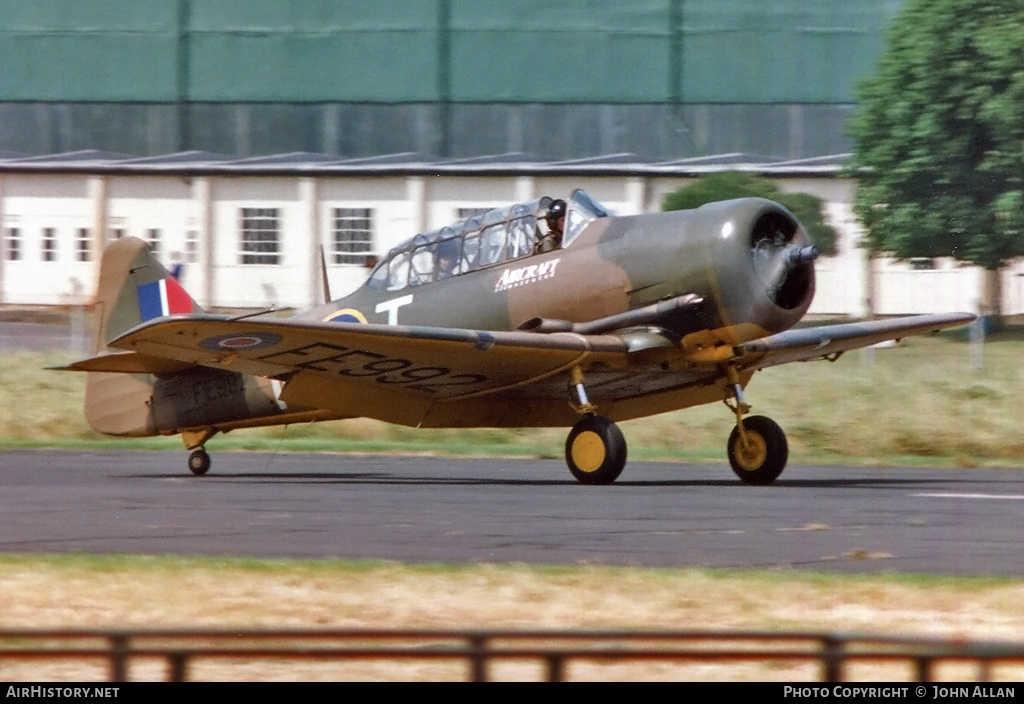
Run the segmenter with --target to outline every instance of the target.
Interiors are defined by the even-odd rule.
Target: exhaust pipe
[[[543,318],[533,318],[520,325],[519,330],[543,333],[568,332],[587,335],[596,335],[641,325],[655,325],[662,318],[681,309],[699,306],[705,299],[694,294],[687,294],[654,304],[583,323],[573,323],[569,321]]]

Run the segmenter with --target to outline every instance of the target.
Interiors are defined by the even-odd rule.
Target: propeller
[[[772,235],[762,237],[754,243],[751,253],[755,270],[766,287],[767,296],[778,304],[788,308],[785,290],[794,272],[816,260],[820,253],[816,246],[790,243],[782,232],[776,231]]]

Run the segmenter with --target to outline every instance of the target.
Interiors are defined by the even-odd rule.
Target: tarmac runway
[[[13,451],[0,453],[0,553],[107,553],[361,559],[457,563],[597,564],[629,566],[823,570],[832,572],[1024,575],[1024,470],[790,466],[774,486],[753,487],[740,484],[725,464],[630,463],[617,484],[605,487],[577,485],[561,461],[377,455],[214,453],[211,474],[197,479],[186,473],[184,452],[111,451],[107,452]]]

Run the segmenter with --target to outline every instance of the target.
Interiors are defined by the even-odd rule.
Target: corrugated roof
[[[585,165],[633,164],[642,163],[650,163],[650,159],[645,159],[633,153],[617,153],[615,154],[603,155],[567,160],[561,160],[553,163],[566,166]]]
[[[133,159],[133,155],[99,150],[80,150],[76,151],[54,154],[27,157],[17,160],[22,163],[47,164],[47,163],[56,164],[79,163],[87,162],[104,163]]]
[[[698,156],[668,161],[649,160],[630,153],[599,155],[580,159],[553,161],[518,152],[453,159],[440,159],[407,152],[349,159],[321,153],[301,152],[267,155],[241,159],[197,150],[143,158],[95,149],[59,154],[0,158],[0,171],[131,174],[208,175],[437,175],[539,175],[543,174],[607,176],[677,175],[690,176],[731,169],[776,175],[835,175],[841,173],[851,154],[837,154],[794,160],[737,153]]]
[[[486,155],[462,158],[448,159],[443,163],[450,164],[467,165],[471,164],[484,165],[518,164],[541,163],[547,163],[550,161],[541,159],[533,155],[520,152],[512,152],[496,155]]]
[[[404,152],[400,153],[382,155],[367,157],[363,157],[339,159],[336,163],[346,165],[377,165],[400,164],[420,164],[430,162],[436,162],[436,159],[416,152]]]
[[[340,157],[321,153],[303,152],[291,152],[281,154],[258,156],[235,160],[230,162],[237,165],[256,166],[267,165],[265,166],[298,166],[312,164],[337,163]]]
[[[164,155],[128,159],[120,162],[126,164],[178,164],[201,164],[230,161],[235,159],[227,155],[203,151],[193,150]]]

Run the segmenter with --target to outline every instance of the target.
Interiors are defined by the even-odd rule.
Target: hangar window
[[[76,231],[76,260],[80,262],[86,262],[90,261],[90,234],[88,228],[78,228]]]
[[[186,232],[185,245],[185,263],[195,264],[198,260],[198,256],[199,242],[197,229],[190,229]]]
[[[47,262],[56,261],[57,240],[55,228],[44,228],[41,243],[41,255],[42,261]]]
[[[13,227],[7,229],[5,240],[6,245],[5,250],[5,259],[8,261],[16,261],[21,260],[22,256],[21,243],[21,236],[19,228]]]
[[[146,241],[150,249],[154,255],[159,253],[160,248],[161,234],[159,229],[152,228],[146,230]]]
[[[333,208],[332,243],[333,264],[353,264],[365,266],[374,249],[373,234],[373,208]]]
[[[123,238],[126,234],[124,218],[116,217],[110,217],[109,219],[108,240],[115,240]]]
[[[277,208],[241,208],[241,247],[240,256],[242,264],[264,264],[275,265],[280,263],[280,235],[279,212]]]

